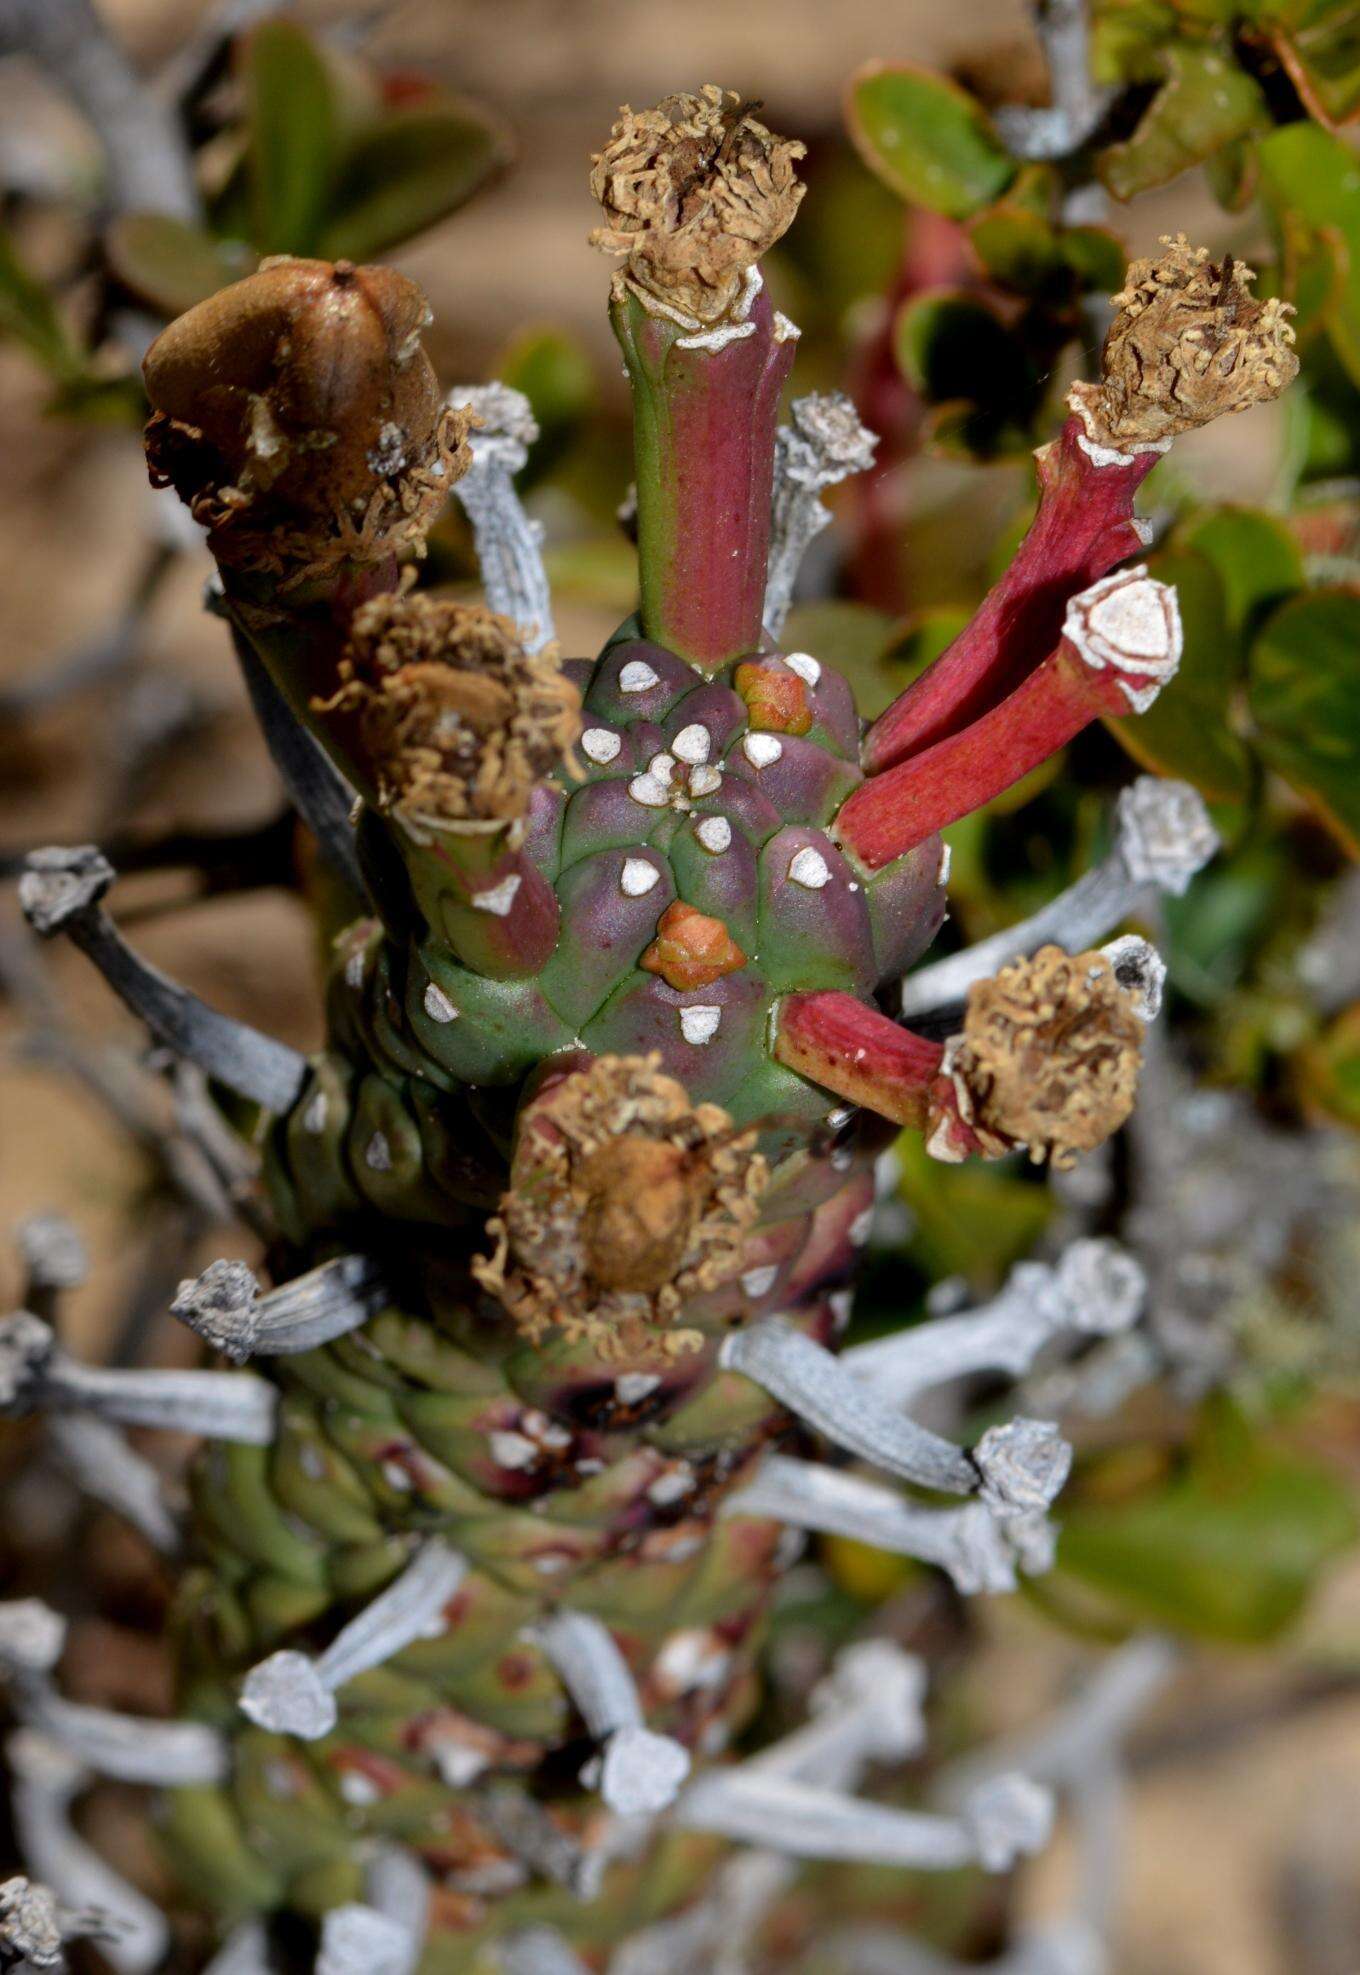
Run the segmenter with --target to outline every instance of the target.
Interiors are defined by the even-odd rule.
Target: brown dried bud
[[[214,548],[221,558],[254,567],[278,567],[300,560],[376,559],[418,538],[468,462],[465,415],[448,412],[419,335],[431,317],[422,293],[408,278],[388,268],[278,257],[181,315],[152,343],[143,368],[154,415],[146,431],[152,480],[173,486],[214,534]]]
[[[548,1086],[522,1119],[512,1169],[512,1184],[488,1230],[498,1242],[494,1255],[473,1265],[478,1281],[507,1307],[518,1326],[534,1341],[556,1326],[572,1341],[588,1339],[602,1356],[619,1358],[659,1345],[673,1353],[698,1343],[696,1332],[652,1331],[672,1323],[687,1298],[708,1290],[736,1272],[769,1172],[754,1148],[754,1132],[734,1134],[727,1113],[710,1104],[692,1106],[681,1084],[659,1071],[659,1056],[604,1057]]]
[[[1162,238],[1163,254],[1131,263],[1124,290],[1111,299],[1118,312],[1105,340],[1102,383],[1075,385],[1070,401],[1094,444],[1122,452],[1156,445],[1226,414],[1278,397],[1298,373],[1290,305],[1274,298],[1260,303],[1251,296],[1252,270],[1229,256],[1215,265],[1204,248],[1192,249],[1183,235]]]
[[[1051,944],[1030,959],[1019,959],[970,989],[963,1031],[947,1044],[942,1071],[950,1081],[960,1114],[989,1153],[1025,1147],[1036,1162],[1046,1157],[1059,1169],[1072,1164],[1076,1154],[1098,1146],[1124,1123],[1133,1105],[1144,1029],[1136,1014],[1136,996],[1119,984],[1109,960],[1097,950],[1071,956]]]
[[[697,94],[677,94],[640,113],[624,105],[606,148],[592,160],[591,191],[603,208],[606,224],[591,232],[591,243],[608,253],[627,257],[623,278],[639,293],[707,326],[727,317],[741,297],[744,275],[789,227],[804,191],[792,168],[805,151],[803,144],[773,135],[733,93],[708,84]]]
[[[555,647],[527,654],[511,621],[484,608],[419,593],[377,596],[356,610],[340,671],[341,687],[329,700],[313,702],[319,712],[357,715],[360,750],[376,785],[381,806],[397,810],[416,827],[474,821],[514,821],[525,814],[533,788],[546,773],[560,765],[579,732],[579,692],[560,670]]]

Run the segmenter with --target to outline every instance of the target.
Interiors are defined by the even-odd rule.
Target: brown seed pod
[[[735,93],[708,84],[696,94],[677,94],[640,113],[624,105],[606,148],[594,157],[590,184],[607,222],[592,232],[590,242],[609,254],[627,257],[623,278],[639,293],[706,325],[720,321],[739,299],[744,275],[790,226],[804,191],[792,169],[806,147],[772,134]]]
[[[1134,1105],[1143,1031],[1131,992],[1119,984],[1109,960],[1097,950],[1071,956],[1051,944],[1029,959],[1019,959],[970,989],[962,1033],[948,1043],[942,1068],[952,1087],[960,1115],[992,1154],[1024,1146],[1036,1162],[1047,1158],[1060,1169],[1071,1165],[1078,1153],[1094,1149],[1123,1124]]]
[[[416,285],[391,269],[278,257],[181,315],[154,341],[143,374],[154,414],[146,433],[152,479],[174,487],[212,531],[218,556],[256,568],[325,557],[332,543],[361,559],[374,559],[416,539],[468,461],[465,418],[444,409],[437,380],[419,339],[430,310]]]
[[[727,1114],[714,1104],[692,1106],[681,1084],[660,1072],[658,1055],[643,1057],[603,1057],[545,1087],[521,1119],[509,1190],[488,1230],[498,1244],[492,1256],[473,1265],[479,1283],[506,1306],[518,1327],[535,1341],[556,1326],[572,1341],[586,1337],[605,1358],[619,1358],[657,1345],[673,1353],[698,1345],[698,1333],[668,1329],[686,1300],[735,1274],[769,1174],[764,1159],[754,1151],[754,1132],[734,1134]]]
[[[1163,237],[1161,255],[1132,262],[1124,289],[1112,299],[1117,313],[1105,341],[1102,383],[1075,385],[1070,400],[1094,443],[1119,450],[1156,445],[1218,417],[1278,397],[1299,371],[1288,304],[1274,298],[1260,303],[1251,294],[1254,271],[1230,257],[1213,264],[1206,248],[1193,249],[1183,235]]]

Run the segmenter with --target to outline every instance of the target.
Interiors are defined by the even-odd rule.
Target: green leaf
[[[1271,127],[1267,104],[1255,80],[1215,46],[1176,41],[1162,53],[1163,83],[1130,138],[1105,149],[1097,159],[1098,174],[1114,196],[1124,201],[1167,182],[1251,133]]]
[[[448,97],[433,106],[425,103],[389,114],[364,131],[345,155],[319,249],[324,257],[365,261],[424,231],[460,207],[510,158],[510,144],[505,130],[480,109]]]
[[[311,254],[317,251],[318,235],[329,197],[336,160],[338,110],[330,70],[311,33],[292,20],[268,18],[252,31],[245,44],[245,91],[248,126],[247,172],[250,186],[253,240],[261,254]]]
[[[1096,1592],[1130,1622],[1166,1625],[1191,1635],[1243,1644],[1261,1644],[1277,1637],[1297,1619],[1325,1568],[1356,1539],[1356,1513],[1344,1485],[1333,1472],[1253,1434],[1227,1398],[1220,1397],[1207,1404],[1195,1448],[1181,1471],[1153,1492],[1126,1502],[1080,1501],[1080,1476],[1074,1504],[1061,1513],[1057,1570]]]
[[[115,216],[104,236],[105,252],[113,272],[124,285],[167,318],[173,318],[252,270],[256,258],[249,250],[213,240],[206,232],[181,220],[153,213],[132,213]]]
[[[1250,757],[1231,725],[1233,698],[1242,674],[1241,647],[1231,631],[1224,586],[1211,560],[1193,550],[1168,552],[1149,560],[1153,574],[1176,588],[1184,633],[1184,649],[1179,672],[1145,713],[1106,721],[1107,728],[1140,765],[1189,781],[1211,800],[1241,801],[1250,793]]]
[[[1015,175],[1016,165],[979,102],[957,84],[916,65],[872,65],[861,71],[849,82],[847,116],[851,137],[868,167],[904,200],[962,220],[999,196]]]
[[[901,1193],[916,1219],[910,1251],[928,1273],[936,1277],[963,1274],[979,1291],[997,1286],[1011,1265],[1025,1256],[1043,1231],[1054,1205],[1046,1189],[1018,1176],[1012,1166],[946,1165],[929,1157],[919,1134],[905,1133],[894,1148],[901,1172]]]
[[[1219,578],[1229,627],[1239,641],[1250,638],[1268,613],[1304,586],[1305,577],[1302,554],[1296,539],[1284,522],[1270,514],[1242,507],[1224,506],[1201,510],[1175,531],[1175,547],[1193,549],[1213,566]]]
[[[1262,192],[1283,232],[1289,223],[1303,222],[1317,234],[1329,230],[1336,236],[1334,250],[1342,272],[1335,301],[1326,313],[1327,330],[1334,348],[1355,382],[1360,383],[1360,166],[1352,149],[1335,136],[1313,124],[1297,123],[1276,130],[1260,144]]]
[[[1311,25],[1276,32],[1272,37],[1273,45],[1311,116],[1330,126],[1347,123],[1360,116],[1360,21],[1352,4],[1329,11]]]
[[[585,346],[567,331],[551,326],[525,328],[514,338],[493,370],[496,376],[528,397],[540,434],[532,449],[525,473],[529,479],[537,480],[561,455],[597,402],[598,394],[594,367]]]
[[[62,378],[83,367],[83,357],[62,321],[55,302],[41,282],[22,264],[9,232],[0,226],[0,333],[21,343],[49,373]]]
[[[1270,618],[1250,649],[1249,702],[1258,732],[1258,745],[1264,760],[1318,811],[1352,855],[1360,855],[1360,591],[1337,588],[1317,590],[1291,599]]]

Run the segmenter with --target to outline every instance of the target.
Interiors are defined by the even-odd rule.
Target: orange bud
[[[750,726],[754,730],[782,733],[796,736],[805,734],[815,725],[805,682],[798,674],[783,668],[755,662],[738,665],[734,677],[735,690],[747,705]]]
[[[679,900],[669,906],[658,923],[658,936],[639,961],[643,969],[661,975],[673,989],[683,991],[703,987],[747,965],[747,956],[732,938],[724,923]]]

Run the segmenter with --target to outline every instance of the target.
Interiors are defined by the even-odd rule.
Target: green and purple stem
[[[792,366],[797,334],[773,308],[763,285],[755,293],[744,321],[698,335],[673,320],[651,313],[630,289],[616,296],[610,316],[624,355],[633,394],[642,634],[709,672],[759,648],[770,534],[775,441],[781,392]]]

